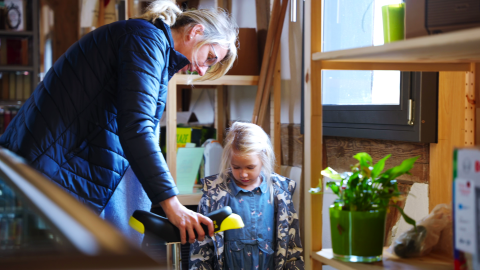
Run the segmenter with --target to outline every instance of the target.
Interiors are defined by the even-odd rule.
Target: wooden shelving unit
[[[234,85],[258,85],[258,76],[254,76],[226,75],[219,79],[213,81],[193,82],[197,75],[191,75],[177,74],[169,81],[167,101],[167,109],[166,113],[167,121],[167,137],[166,139],[167,149],[176,149],[176,128],[177,124],[176,115],[176,97],[177,85],[194,85],[212,86],[212,88],[216,88],[215,107],[215,126],[217,130],[217,138],[219,141],[223,141],[221,134],[225,128],[223,118],[225,108],[225,104],[223,104],[223,95],[226,90],[225,86]],[[174,179],[176,179],[176,151],[167,151],[167,163],[170,171]],[[199,194],[190,194],[188,195],[183,195],[182,200],[191,200],[186,197],[192,196],[199,200]],[[278,141],[280,135],[278,133]]]
[[[439,203],[450,203],[452,196],[451,184],[452,166],[452,152],[454,147],[458,147],[475,145],[475,116],[476,108],[475,95],[479,91],[480,71],[480,28],[477,28],[401,41],[379,46],[327,52],[322,52],[321,25],[322,1],[305,0],[305,69],[307,73],[305,77],[305,165],[304,169],[305,181],[304,189],[305,203],[305,246],[306,269],[321,269],[321,264],[327,264],[340,269],[453,269],[453,262],[444,262],[427,258],[412,260],[397,260],[385,253],[384,263],[368,264],[344,263],[333,259],[331,250],[322,250],[322,213],[323,195],[311,196],[308,191],[311,187],[316,187],[320,178],[320,170],[322,166],[322,128],[321,69],[348,70],[391,70],[414,71],[439,71],[438,130],[438,143],[430,144],[430,161],[429,206],[430,210]]]
[[[0,65],[0,72],[8,72],[27,71],[31,73],[31,93],[32,93],[40,81],[39,74],[40,70],[39,47],[39,0],[24,0],[28,2],[27,8],[31,9],[23,11],[31,17],[25,19],[24,26],[26,29],[28,25],[26,21],[31,21],[31,28],[24,31],[18,31],[0,30],[0,37],[5,38],[29,38],[29,51],[28,51],[30,62],[28,66],[16,65]],[[21,103],[18,104],[17,100],[0,100],[0,106],[4,105],[22,105],[25,100],[19,101]],[[5,44],[1,44],[1,46],[6,46]]]
[[[372,263],[349,263],[333,259],[333,253],[331,249],[326,249],[312,254],[313,259],[336,268],[339,270],[371,270],[392,269],[415,270],[428,270],[432,269],[439,270],[447,270],[452,269],[453,262],[444,260],[438,257],[428,256],[419,258],[401,259],[389,253],[385,247],[382,262]]]

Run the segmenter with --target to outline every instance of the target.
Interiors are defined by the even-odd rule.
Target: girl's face
[[[218,44],[206,44],[200,47],[196,54],[196,58],[194,55],[195,50],[194,48],[197,43],[201,40],[203,33],[204,29],[203,25],[198,25],[194,26],[191,30],[187,32],[187,35],[183,37],[183,41],[177,47],[177,43],[175,46],[175,49],[186,57],[191,63],[180,70],[185,71],[189,70],[190,72],[196,71],[201,77],[205,74],[209,68],[211,66],[223,60],[227,53],[227,49],[223,47]]]
[[[231,170],[235,181],[238,186],[244,189],[248,190],[252,190],[257,187],[260,186],[261,182],[260,174],[262,169],[262,164],[258,154],[253,153],[251,154],[239,154],[234,151],[233,150],[231,160]]]

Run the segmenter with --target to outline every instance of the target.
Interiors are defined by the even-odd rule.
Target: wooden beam
[[[167,123],[166,130],[167,135],[166,137],[167,159],[167,163],[171,174],[176,184],[176,170],[177,166],[176,162],[177,142],[177,135],[176,128],[177,122],[176,101],[177,87],[176,80],[176,76],[173,76],[169,82],[168,87],[166,110]]]
[[[461,147],[469,145],[465,140],[465,132],[467,123],[474,120],[466,118],[465,103],[466,95],[466,76],[465,72],[440,72],[439,81],[438,108],[438,143],[434,143],[430,144],[430,170],[429,193],[429,207],[430,211],[438,204],[443,203],[452,204],[453,151],[454,147]]]
[[[305,229],[305,244],[304,246],[306,269],[322,269],[321,263],[312,259],[312,252],[322,250],[322,224],[323,194],[312,196],[309,192],[309,188],[319,186],[320,173],[323,164],[322,159],[323,152],[322,145],[322,114],[321,91],[321,66],[319,62],[312,61],[311,55],[312,51],[321,51],[321,27],[322,1],[312,0],[305,0],[305,42],[304,46],[305,76],[304,80],[305,90],[304,99],[305,127],[304,170],[305,183],[304,187]]]
[[[465,121],[465,141],[468,146],[475,146],[475,135],[476,113],[476,106],[475,83],[475,64],[471,64],[471,71],[465,72],[465,96],[464,100],[465,106],[465,118],[471,121]]]
[[[257,124],[262,126],[265,117],[270,94],[270,90],[272,83],[273,79],[273,75],[275,68],[275,64],[277,59],[277,55],[280,47],[280,41],[283,28],[284,24],[284,20],[286,15],[286,11],[288,6],[289,0],[283,0],[279,18],[278,17],[279,22],[277,26],[276,25],[275,36],[273,42],[273,46],[271,56],[268,62],[268,64],[265,82],[262,93],[262,98],[260,104],[259,111],[257,119]],[[259,83],[259,87],[263,87],[260,85]]]
[[[268,61],[270,57],[270,52],[271,52],[279,17],[280,15],[280,0],[274,0],[273,8],[272,9],[272,13],[269,25],[269,30],[267,34],[267,38],[265,48],[263,55],[257,92],[255,100],[254,108],[252,118],[252,123],[257,123],[258,116],[260,108],[263,95],[264,87],[268,70]]]
[[[225,123],[225,110],[226,112],[225,100],[224,95],[225,97],[225,93],[228,89],[227,86],[217,86],[216,90],[215,99],[215,127],[217,131],[217,139],[223,147],[223,145],[225,128],[226,128]]]
[[[98,28],[104,25],[105,23],[105,0],[99,0],[99,9],[98,13],[97,28]]]
[[[263,55],[265,48],[267,37],[269,20],[270,18],[270,1],[260,0],[255,0],[256,8],[256,15],[257,31],[258,49],[258,53],[259,59],[263,59]],[[259,62],[260,66],[263,63]]]
[[[77,0],[68,1],[62,0],[47,0],[46,3],[53,11],[54,15],[55,13],[54,20],[53,31],[54,35],[52,43],[53,45],[52,59],[54,63],[61,55],[63,55],[67,51],[69,47],[77,41],[79,36],[79,22],[80,6]]]
[[[271,124],[271,135],[276,160],[275,172],[280,174],[281,164],[282,164],[281,139],[281,55],[280,50],[277,55],[277,62],[275,68],[273,90],[271,109],[271,113],[270,118],[272,119]]]

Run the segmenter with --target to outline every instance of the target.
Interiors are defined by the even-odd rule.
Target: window
[[[324,127],[324,135],[423,142],[436,142],[436,125],[437,73],[388,71],[373,70],[368,71],[322,70],[322,95]],[[359,47],[383,45],[383,27],[381,9],[382,5],[401,3],[401,0],[324,0],[323,29],[323,51],[341,50]]]

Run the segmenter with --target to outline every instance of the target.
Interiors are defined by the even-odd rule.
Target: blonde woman
[[[236,56],[237,27],[228,15],[220,10],[200,10],[183,12],[170,0],[155,0],[146,13],[139,18],[116,22],[96,29],[71,46],[57,61],[20,110],[0,139],[0,145],[24,157],[30,164],[65,190],[99,214],[106,208],[114,194],[131,191],[132,187],[124,187],[120,184],[126,175],[135,178],[134,185],[140,182],[153,205],[160,204],[170,221],[180,228],[182,242],[194,241],[194,229],[202,240],[207,232],[203,232],[200,223],[207,224],[211,234],[214,230],[211,220],[187,209],[177,200],[178,191],[159,148],[154,132],[165,108],[168,80],[180,70],[196,71],[202,80],[219,78],[229,70]],[[126,199],[135,201],[135,196],[129,195]],[[134,173],[126,173],[130,167]],[[126,209],[117,209],[119,213]],[[186,240],[186,231],[190,237]]]
[[[241,216],[245,224],[245,228],[218,233],[211,239],[207,237],[205,241],[197,241],[191,245],[190,254],[189,269],[304,269],[304,262],[301,254],[303,250],[301,245],[298,218],[292,202],[292,198],[295,188],[295,182],[273,172],[275,159],[271,143],[266,133],[257,125],[246,123],[235,122],[230,129],[226,138],[221,162],[220,173],[203,179],[203,195],[199,205],[198,212],[202,214],[206,214],[226,206],[230,206],[233,212]]]

